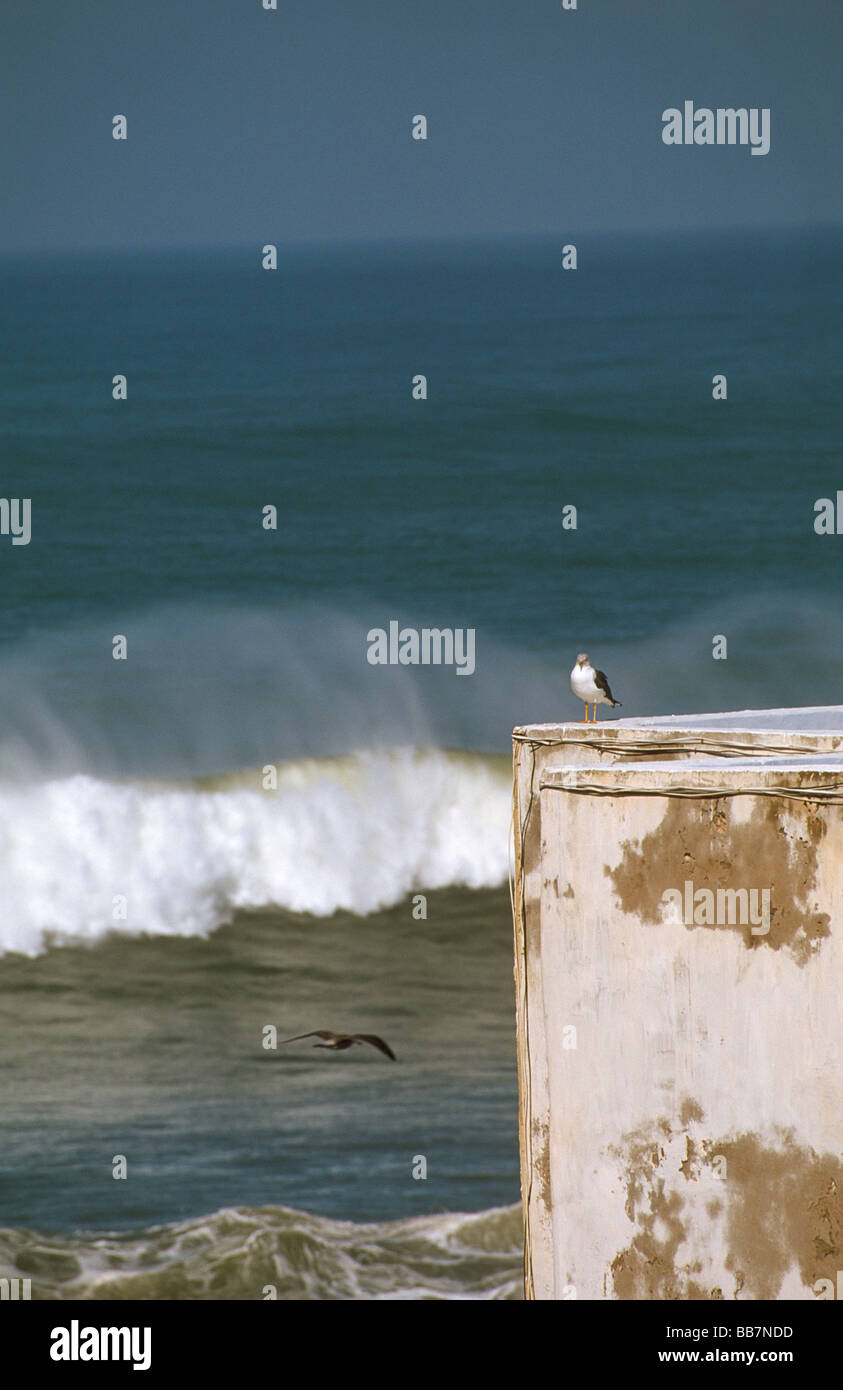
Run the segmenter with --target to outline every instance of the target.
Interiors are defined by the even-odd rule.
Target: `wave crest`
[[[172,1223],[127,1236],[76,1237],[41,1236],[22,1230],[0,1230],[0,1276],[31,1279],[32,1299],[255,1300],[276,1296],[279,1300],[334,1299],[344,1300],[517,1299],[522,1297],[522,1229],[520,1205],[469,1214],[445,1214],[366,1224],[335,1220],[281,1207],[223,1209],[207,1217]]]
[[[82,774],[33,785],[0,787],[0,880],[4,887],[0,949],[35,955],[53,941],[94,940],[113,930],[128,934],[207,935],[241,910],[275,907],[322,916],[344,909],[362,915],[389,906],[413,891],[460,885],[476,888],[495,886],[506,878],[510,792],[509,760],[435,750],[405,749],[362,752],[342,757],[280,764],[275,789],[263,790],[263,770],[189,782],[110,782]]]

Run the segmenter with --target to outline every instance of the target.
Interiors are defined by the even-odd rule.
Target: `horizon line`
[[[613,239],[690,235],[695,237],[728,233],[791,233],[843,230],[843,221],[714,224],[706,227],[683,225],[633,226],[622,228],[569,228],[550,231],[457,232],[431,235],[403,234],[388,236],[319,236],[274,242],[244,239],[196,241],[99,243],[79,245],[40,244],[22,244],[0,247],[0,256],[160,254],[184,252],[214,252],[252,250],[266,244],[276,244],[278,252],[359,247],[427,246],[525,241],[545,242],[582,237]]]

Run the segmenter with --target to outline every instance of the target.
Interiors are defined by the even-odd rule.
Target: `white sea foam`
[[[502,883],[507,871],[510,788],[508,760],[434,750],[399,749],[280,764],[277,791],[263,791],[260,769],[211,782],[154,783],[105,781],[85,774],[45,782],[0,786],[0,949],[34,955],[52,940],[95,940],[111,930],[128,934],[207,935],[239,910],[275,906],[324,916],[343,908],[363,915],[398,901],[409,893],[460,884],[476,888]],[[115,899],[126,899],[126,920],[115,914]]]
[[[507,1300],[523,1298],[522,1221],[519,1205],[471,1213],[447,1213],[372,1223],[350,1223],[282,1207],[231,1207],[203,1216],[127,1234],[92,1237],[43,1235],[20,1229],[0,1229],[0,1277],[19,1278],[31,1272],[36,1252],[38,1275],[32,1279],[33,1295],[58,1299],[201,1299],[256,1300],[273,1296],[283,1300]]]

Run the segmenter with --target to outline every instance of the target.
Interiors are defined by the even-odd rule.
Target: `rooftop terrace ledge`
[[[649,758],[673,760],[703,757],[716,760],[776,756],[809,757],[843,754],[843,705],[772,710],[751,710],[713,714],[697,714],[604,720],[588,724],[576,721],[532,723],[517,726],[512,733],[518,780],[559,761],[588,765],[638,763]]]
[[[515,735],[545,739],[575,734],[604,739],[619,738],[633,732],[645,731],[698,732],[703,731],[732,732],[818,733],[838,736],[843,747],[843,705],[833,705],[707,713],[653,716],[613,719],[609,717],[587,725],[581,721],[568,721],[524,724],[515,728]]]

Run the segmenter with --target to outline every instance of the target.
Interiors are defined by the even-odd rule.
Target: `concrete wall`
[[[687,721],[524,727],[515,736],[515,944],[527,1295],[538,1298],[816,1298],[834,1288],[843,1263],[843,1108],[840,1103],[843,847],[843,710],[826,712],[820,728],[790,727],[770,714],[735,716],[717,727]],[[743,919],[754,888],[756,920]],[[725,897],[727,890],[747,890],[747,900]]]

